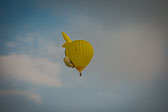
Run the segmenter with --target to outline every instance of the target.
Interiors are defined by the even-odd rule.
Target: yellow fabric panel
[[[64,39],[64,40],[67,42],[63,44],[62,47],[66,48],[67,44],[72,42],[72,41],[68,35],[64,32],[62,32],[62,35]]]
[[[68,45],[66,48],[66,55],[70,58],[72,62],[75,66],[75,68],[82,67],[83,67],[83,69],[88,65],[92,58],[94,53],[94,50],[91,44],[88,42],[84,40],[77,40],[73,41],[69,44]]]
[[[63,37],[66,42],[66,43],[70,43],[72,41],[68,35],[64,32],[62,32]]]

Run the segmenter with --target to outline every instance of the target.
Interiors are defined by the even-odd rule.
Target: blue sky
[[[103,1],[81,1],[37,0],[32,0],[28,1],[22,0],[2,0],[0,4],[0,91],[0,110],[4,112],[9,112],[13,111],[22,112],[35,112],[39,111],[44,112],[102,112],[150,112],[148,111],[157,112],[167,111],[168,91],[168,69],[168,56],[167,52],[168,44],[167,32],[168,27],[167,3],[160,1],[147,2],[143,1]],[[61,47],[64,41],[60,32],[65,32],[70,36],[72,40],[87,40],[93,45],[95,52],[93,59],[86,69],[83,72],[83,76],[79,78],[79,73],[74,69],[68,68],[63,64],[64,52],[64,48]]]

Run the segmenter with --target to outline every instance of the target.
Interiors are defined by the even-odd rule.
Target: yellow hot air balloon
[[[94,50],[92,45],[87,41],[83,40],[76,40],[72,41],[68,35],[66,33],[62,32],[62,35],[64,39],[66,42],[62,45],[65,49],[65,56],[64,60],[65,64],[69,67],[75,67],[80,73],[80,77],[81,75],[81,73],[84,68],[89,64],[94,54]]]

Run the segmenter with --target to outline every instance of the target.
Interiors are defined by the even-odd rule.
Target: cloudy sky
[[[114,1],[106,0],[75,0],[28,0],[1,0],[0,5],[0,111],[5,112],[38,112],[111,112],[164,112],[168,111],[168,35],[168,16],[167,7],[168,3],[160,0],[156,1],[152,0],[148,1],[118,0]],[[92,61],[83,72],[83,76],[79,78],[79,73],[74,69],[67,68],[62,61],[64,57],[64,50],[61,46],[64,42],[61,32],[65,32],[70,36],[72,40],[88,40],[94,47],[95,53]]]

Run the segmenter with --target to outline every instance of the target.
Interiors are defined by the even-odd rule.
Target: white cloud
[[[10,41],[6,43],[6,46],[10,48],[13,48],[17,46],[17,43],[15,42]]]
[[[27,91],[15,90],[0,90],[0,96],[4,97],[13,96],[23,96],[30,100],[35,102],[39,104],[42,102],[41,99],[42,98],[39,94]]]
[[[37,34],[29,33],[25,36],[17,35],[17,40],[15,40],[19,42],[32,43],[35,37],[39,37],[38,36]]]
[[[110,32],[105,35],[104,36],[104,41],[101,41],[101,44],[103,44],[103,47],[99,46],[100,45],[97,46],[99,50],[102,50],[102,52],[98,54],[102,57],[104,57],[102,67],[103,67],[106,74],[108,74],[106,78],[108,80],[109,77],[114,77],[131,78],[133,77],[137,79],[140,78],[148,79],[152,79],[156,76],[162,74],[163,70],[163,69],[166,65],[165,61],[166,57],[164,53],[164,50],[166,43],[164,42],[168,40],[165,37],[164,32],[160,31],[160,29],[156,27],[158,26],[147,24],[149,25],[147,25],[141,24],[143,25],[136,26],[132,25],[124,26],[120,29],[115,32],[111,33]]]
[[[18,81],[23,81],[38,85],[45,85],[59,87],[61,84],[60,77],[59,79],[60,68],[59,64],[55,62],[52,62],[45,58],[33,58],[27,55],[17,54],[10,54],[12,55],[4,56],[0,56],[0,73],[3,74],[4,77],[8,79],[9,78],[10,78],[14,79]]]
[[[39,53],[44,55],[48,57],[55,58],[55,57],[59,58],[63,56],[64,56],[64,49],[61,47],[56,47],[58,46],[51,44],[53,43],[45,43],[47,44],[43,43],[44,44],[38,46],[41,46],[38,50]]]
[[[49,35],[49,37],[45,37],[45,36],[34,33],[29,33],[24,36],[22,35],[17,35],[17,37],[15,41],[15,44],[16,42],[18,46],[17,48],[17,52],[21,52],[23,54],[28,54],[32,56],[41,57],[49,57],[51,59],[56,59],[57,56],[57,59],[61,57],[64,53],[64,49],[62,48],[61,44],[58,43],[53,41],[53,37],[52,39]],[[62,38],[61,36],[60,38]]]
[[[109,92],[102,91],[98,93],[99,98],[100,97],[111,98],[117,98],[117,99],[121,96],[115,93],[111,92]]]
[[[63,51],[62,49],[64,48],[59,48],[55,46],[51,45],[46,45],[45,47],[47,50],[49,54],[53,54],[56,55]]]
[[[33,40],[33,37],[30,36],[25,39],[26,42],[30,42],[30,44]]]

